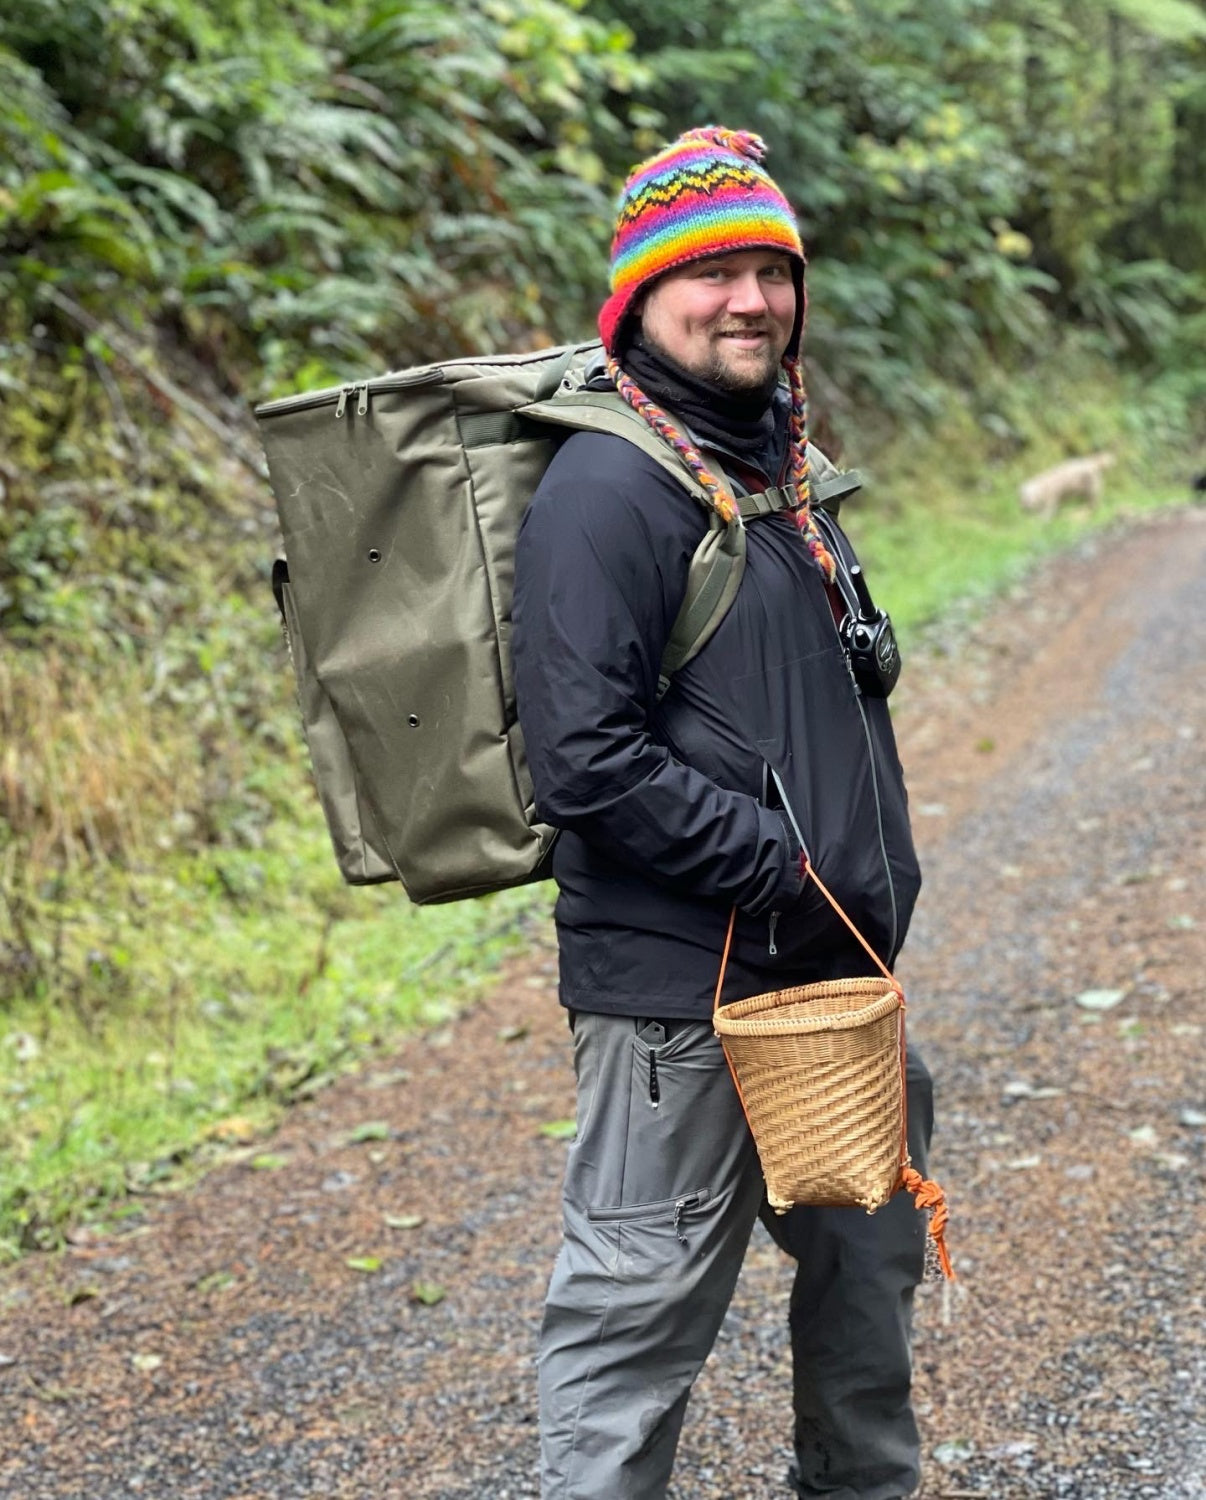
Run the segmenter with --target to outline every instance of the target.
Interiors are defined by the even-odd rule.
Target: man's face
[[[795,322],[796,293],[789,256],[773,250],[750,250],[699,260],[663,275],[647,294],[639,310],[645,340],[692,373],[735,393],[772,387]]]

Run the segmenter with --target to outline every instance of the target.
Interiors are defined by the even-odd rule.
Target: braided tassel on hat
[[[619,394],[682,458],[708,495],[711,506],[728,525],[740,520],[736,501],[721,478],[708,468],[698,450],[664,410],[643,392],[633,379],[624,372],[612,356],[607,357],[607,370]],[[812,513],[806,430],[806,406],[799,360],[785,361],[793,400],[790,422],[791,476],[799,501],[792,513],[810,555],[828,582],[833,582],[836,575],[836,563],[821,534]]]

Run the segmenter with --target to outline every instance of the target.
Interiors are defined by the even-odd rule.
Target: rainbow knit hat
[[[793,211],[779,188],[761,166],[767,147],[757,135],[707,125],[687,133],[633,169],[620,196],[616,229],[611,251],[610,295],[599,313],[599,331],[606,351],[614,355],[621,325],[641,287],[671,269],[708,256],[760,248],[781,249],[804,264],[804,252]]]

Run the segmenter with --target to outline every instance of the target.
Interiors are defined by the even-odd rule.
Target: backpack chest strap
[[[798,503],[797,489],[793,483],[783,486],[772,486],[757,492],[741,494],[736,497],[739,512],[743,521],[749,521],[787,509],[795,508]]]
[[[799,502],[797,489],[793,483],[783,486],[773,486],[759,492],[742,494],[736,497],[740,515],[744,521],[750,521],[788,509],[795,509]],[[858,471],[851,470],[841,472],[833,471],[827,476],[812,479],[811,489],[815,503],[833,515],[837,515],[843,500],[861,488],[862,481]]]

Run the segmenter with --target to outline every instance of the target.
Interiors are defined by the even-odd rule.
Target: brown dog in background
[[[1024,509],[1035,512],[1045,520],[1053,518],[1062,503],[1079,497],[1092,506],[1098,505],[1103,495],[1103,472],[1117,461],[1113,453],[1104,452],[1066,461],[1029,479],[1019,488],[1019,500]]]

